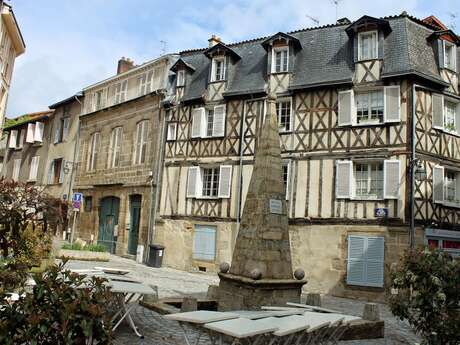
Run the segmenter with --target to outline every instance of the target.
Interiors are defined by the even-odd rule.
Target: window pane
[[[376,163],[359,163],[355,164],[355,182],[356,190],[355,192],[357,196],[361,196],[379,198],[383,197],[383,163],[378,162]]]
[[[447,173],[446,171],[445,184],[445,191],[446,199],[449,201],[456,201],[456,173],[454,172],[448,171]]]
[[[445,110],[444,123],[445,129],[451,131],[455,131],[456,129],[456,125],[455,121],[456,115],[456,104],[451,102],[446,101],[445,104]]]
[[[283,131],[288,131],[292,128],[290,128],[291,120],[291,106],[290,101],[282,101],[276,103],[276,109],[278,120],[279,125]]]
[[[214,115],[214,110],[210,109],[209,111],[208,109],[207,120],[207,128],[206,135],[209,136],[209,137],[213,135],[213,131]]]
[[[443,240],[442,245],[443,248],[448,249],[456,249],[460,250],[460,241],[448,240]]]
[[[429,238],[428,243],[429,248],[433,249],[434,248],[438,248],[439,246],[439,242],[438,240],[430,239]]]

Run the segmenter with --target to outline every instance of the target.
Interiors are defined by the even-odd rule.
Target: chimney
[[[117,74],[120,74],[125,72],[129,70],[134,67],[134,61],[128,58],[122,57],[118,62],[117,70]]]
[[[210,48],[221,42],[221,38],[215,35],[212,35],[210,39],[208,39],[209,44],[209,48]]]
[[[345,18],[341,18],[336,21],[336,24],[339,25],[347,25],[351,24],[351,22],[348,18],[344,17]]]

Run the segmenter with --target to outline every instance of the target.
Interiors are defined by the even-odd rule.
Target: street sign
[[[375,208],[374,212],[374,216],[377,218],[388,218],[388,208]]]
[[[81,203],[81,202],[83,198],[83,194],[81,193],[73,193],[72,201],[77,201]]]
[[[81,193],[74,193],[72,197],[72,203],[73,209],[75,212],[79,212],[80,210],[83,197],[83,194]]]

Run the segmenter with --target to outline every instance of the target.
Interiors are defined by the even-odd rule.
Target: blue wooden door
[[[104,245],[110,253],[115,253],[116,247],[115,228],[118,224],[119,202],[119,198],[113,197],[106,197],[101,200],[99,223],[99,230],[98,243]]]

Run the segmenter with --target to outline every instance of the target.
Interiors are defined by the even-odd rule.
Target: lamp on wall
[[[421,161],[419,159],[415,159],[413,163],[414,171],[414,175],[416,180],[419,181],[424,181],[427,179],[427,175],[426,170],[423,165]]]

